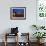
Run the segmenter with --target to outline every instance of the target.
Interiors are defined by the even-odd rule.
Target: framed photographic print
[[[11,7],[10,10],[10,19],[13,20],[25,20],[26,18],[26,7]]]
[[[46,0],[37,0],[37,14],[39,18],[46,18]]]
[[[37,0],[36,3],[36,11],[37,9],[36,16],[36,24],[40,26],[40,25],[43,26],[41,25],[45,26],[46,24],[46,0]]]

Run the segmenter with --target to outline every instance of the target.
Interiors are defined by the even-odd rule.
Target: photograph
[[[10,19],[13,20],[25,20],[26,18],[26,7],[11,7],[10,10]]]

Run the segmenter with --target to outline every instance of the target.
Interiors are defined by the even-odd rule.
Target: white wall
[[[32,36],[32,32],[33,32],[31,28],[32,23],[33,24],[36,24],[36,0],[0,0],[0,34],[2,34],[11,30],[7,30],[12,27],[17,27],[15,26],[19,27],[19,31],[22,32],[29,32],[30,34],[30,36]],[[20,6],[25,7],[26,7],[26,20],[10,20],[10,7],[22,7]]]

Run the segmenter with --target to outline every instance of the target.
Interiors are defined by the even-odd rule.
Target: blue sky
[[[15,12],[20,14],[21,12],[23,14],[24,13],[24,9],[13,9],[13,13],[15,13]]]

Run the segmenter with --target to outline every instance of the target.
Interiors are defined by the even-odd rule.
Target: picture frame
[[[11,7],[10,10],[10,19],[13,20],[25,20],[26,18],[26,7]]]
[[[37,10],[36,15],[36,24],[39,25],[44,25],[42,26],[46,25],[45,23],[46,19],[46,3],[45,5],[46,0],[42,1],[43,0],[37,0],[36,3],[36,12]]]

